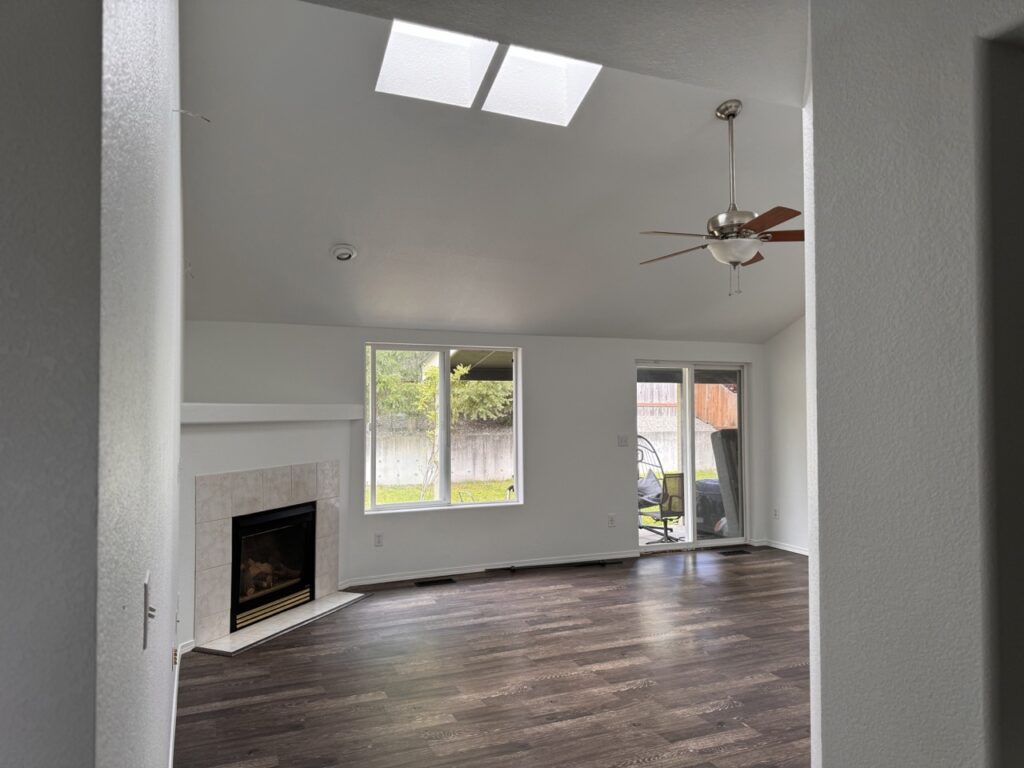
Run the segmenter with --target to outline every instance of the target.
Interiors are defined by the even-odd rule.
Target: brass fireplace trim
[[[308,585],[306,588],[269,603],[247,611],[238,613],[236,617],[236,628],[240,629],[261,620],[312,600],[312,589]]]

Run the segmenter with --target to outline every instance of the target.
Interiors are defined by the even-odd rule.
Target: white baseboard
[[[419,580],[475,573],[491,569],[516,568],[535,566],[569,564],[592,561],[633,559],[639,556],[639,550],[628,550],[618,552],[592,553],[584,555],[560,556],[447,567],[417,571],[412,571],[354,577],[340,581],[337,588],[342,589],[355,586],[393,582]]]
[[[176,729],[176,722],[178,702],[178,693],[180,676],[181,662],[183,654],[191,650],[195,646],[194,641],[190,640],[183,643],[178,646],[178,652],[177,663],[174,668],[174,680],[172,698],[168,768],[174,768],[174,749]]]
[[[767,546],[805,556],[809,555],[807,547],[795,545],[768,539],[752,540],[750,543],[755,546]]]

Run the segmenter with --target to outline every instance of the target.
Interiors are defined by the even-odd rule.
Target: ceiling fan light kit
[[[707,242],[703,244],[641,262],[647,264],[706,248],[717,261],[730,267],[734,273],[741,266],[749,266],[765,259],[760,250],[761,244],[773,242],[799,242],[804,240],[804,230],[793,230],[769,232],[772,228],[800,215],[799,211],[781,206],[777,206],[760,215],[753,211],[739,210],[736,204],[734,121],[742,110],[742,102],[737,99],[729,99],[716,107],[715,116],[728,123],[730,203],[726,211],[711,216],[707,221],[707,234],[653,230],[640,233],[647,234],[704,238]],[[730,274],[730,296],[734,292]],[[734,293],[739,293],[737,272],[737,288]]]
[[[732,238],[712,241],[707,244],[708,249],[716,260],[725,265],[734,267],[739,266],[753,258],[758,251],[761,241],[756,238]]]

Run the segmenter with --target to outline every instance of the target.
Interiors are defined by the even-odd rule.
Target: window
[[[497,47],[496,42],[443,30],[394,20],[376,86],[376,91],[468,108],[473,104]]]
[[[518,440],[518,350],[497,348],[440,348],[370,344],[366,352],[367,410],[365,508],[370,510],[516,502],[521,495]]]

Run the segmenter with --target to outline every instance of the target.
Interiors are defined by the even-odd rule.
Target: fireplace
[[[232,632],[314,599],[316,536],[316,502],[310,502],[232,518],[232,569],[230,628]]]

